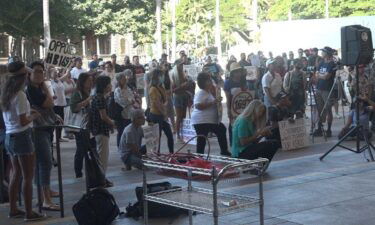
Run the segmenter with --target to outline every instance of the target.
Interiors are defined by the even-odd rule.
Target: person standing
[[[65,96],[67,105],[70,105],[70,100],[73,92],[75,92],[76,86],[75,82],[74,81],[71,77],[71,74],[68,72],[66,77],[63,80],[63,82],[65,90]],[[65,107],[64,110],[64,121],[68,121],[70,117],[71,112],[69,108],[70,107]],[[72,133],[66,131],[65,129],[65,134],[64,138],[74,139],[74,137]]]
[[[262,83],[264,98],[264,103],[266,107],[269,107],[275,104],[276,104],[276,102],[275,98],[279,92],[280,93],[282,90],[282,85],[283,85],[281,76],[274,70],[276,69],[275,62],[277,61],[272,60],[268,60],[267,63],[268,72],[264,75],[262,79]]]
[[[114,70],[115,73],[119,73],[122,72],[122,67],[116,62],[117,58],[116,54],[112,54],[111,56],[111,60],[112,66]]]
[[[70,71],[71,75],[71,76],[75,81],[78,80],[79,75],[84,72],[87,72],[86,69],[82,68],[82,59],[78,57],[74,59],[74,68]]]
[[[336,66],[333,60],[333,54],[334,50],[329,47],[324,47],[322,50],[322,56],[324,60],[317,68],[316,76],[318,80],[317,86],[316,97],[317,105],[319,110],[318,110],[321,114],[319,119],[318,128],[314,131],[313,136],[323,136],[323,124],[326,120],[328,125],[326,133],[327,138],[332,136],[331,128],[333,117],[332,107],[334,103],[333,99],[329,95],[331,89],[334,83],[335,77],[335,68]]]
[[[163,131],[167,137],[168,147],[170,153],[174,153],[174,143],[172,131],[170,125],[167,121],[166,107],[168,103],[166,94],[165,90],[162,86],[164,82],[163,73],[160,69],[156,69],[152,71],[150,87],[149,91],[150,107],[150,115],[149,115],[151,122],[159,124],[159,152],[160,150],[160,143],[161,131]]]
[[[119,146],[121,136],[125,127],[129,125],[131,122],[131,113],[135,108],[139,108],[141,106],[137,105],[136,107],[136,102],[135,97],[132,91],[129,87],[127,83],[129,79],[131,79],[132,75],[132,71],[128,69],[123,72],[125,73],[120,73],[116,75],[117,85],[114,92],[114,99],[117,104],[121,106],[122,111],[120,113],[121,117],[118,118],[115,122],[118,133],[117,134],[117,146]]]
[[[92,60],[89,64],[88,66],[91,72],[92,71],[93,71],[97,69],[99,65],[98,55],[95,53],[93,54],[92,55]]]
[[[130,61],[130,57],[127,55],[125,55],[124,59],[124,63],[121,68],[122,71],[124,71],[128,69],[131,70],[132,74],[132,77],[128,77],[127,83],[129,87],[133,90],[136,90],[136,82],[135,71],[134,67]]]
[[[175,114],[175,113],[173,105],[173,101],[172,84],[169,74],[169,65],[165,63],[161,64],[161,69],[163,72],[164,79],[164,83],[163,85],[166,92],[167,103],[166,110],[167,117],[168,117],[172,126],[172,129],[174,134],[176,133]]]
[[[90,130],[95,137],[96,143],[100,161],[103,167],[105,174],[108,166],[109,150],[109,145],[110,131],[112,131],[115,126],[114,122],[108,115],[108,110],[106,98],[110,95],[112,89],[111,82],[111,78],[107,76],[97,76],[95,83],[95,88],[96,90],[91,102],[90,112]],[[106,187],[112,187],[113,183],[107,180],[106,181]]]
[[[76,91],[72,95],[70,105],[70,110],[72,114],[76,113],[80,113],[83,120],[84,118],[88,119],[89,108],[92,97],[90,95],[93,83],[91,75],[87,73],[82,73],[79,77],[77,83],[77,87]],[[83,128],[78,132],[74,132],[76,143],[76,152],[74,158],[74,165],[75,175],[77,179],[83,176],[82,170],[83,168],[83,160],[85,155],[87,151],[90,147],[90,136],[87,125],[88,120],[87,122],[81,121],[80,127]]]
[[[36,154],[36,164],[37,162],[36,179],[38,185],[41,185],[43,202],[42,207],[45,210],[56,211],[60,211],[60,206],[52,202],[52,198],[60,195],[50,189],[50,184],[52,164],[52,152],[51,133],[53,132],[53,128],[38,127],[34,127],[33,135]],[[26,94],[32,108],[41,112],[45,112],[44,117],[56,118],[56,116],[53,110],[54,104],[53,98],[45,82],[45,76],[44,65],[40,62],[35,61],[31,65],[32,72],[29,77],[29,81],[26,90]]]
[[[243,66],[243,68],[247,66],[251,66],[251,60],[250,62],[246,60],[246,55],[245,53],[241,53],[240,58],[241,56],[241,60],[237,63],[239,63],[242,68]]]
[[[193,125],[197,135],[201,135],[197,141],[197,153],[203,154],[207,140],[203,137],[207,137],[209,132],[216,134],[220,147],[221,155],[230,156],[230,152],[228,151],[228,147],[226,133],[226,128],[224,124],[219,121],[218,109],[217,104],[221,102],[221,97],[216,98],[212,95],[211,91],[213,86],[213,82],[209,74],[204,72],[198,74],[197,80],[198,86],[201,90],[198,91],[194,98],[194,107],[191,118],[191,122]]]
[[[289,95],[290,101],[292,102],[290,110],[290,112],[294,114],[298,111],[304,113],[305,104],[306,86],[307,86],[306,75],[302,70],[303,64],[302,65],[302,60],[296,58],[294,68],[293,70],[288,72],[285,76],[283,85],[284,89]]]
[[[64,77],[60,78],[58,70],[54,68],[49,68],[49,70],[51,78],[51,83],[54,94],[53,99],[54,97],[54,105],[53,109],[55,113],[61,117],[63,120],[64,116],[64,107],[67,105],[65,93],[65,87],[62,81],[63,78],[64,80]],[[55,132],[58,132],[58,137],[60,140],[60,142],[67,142],[67,140],[62,138],[61,137],[62,133],[62,129],[61,128],[57,128]]]
[[[35,156],[34,152],[34,148],[32,140],[32,121],[41,116],[38,112],[30,109],[30,105],[23,90],[24,90],[27,73],[24,63],[20,62],[13,62],[8,65],[10,74],[2,85],[1,102],[1,107],[6,128],[5,147],[11,159],[12,166],[9,187],[9,218],[20,218],[24,217],[26,221],[31,221],[40,220],[45,217],[32,210],[32,182],[34,175]],[[17,202],[21,179],[22,181],[22,189],[25,211],[18,209]]]
[[[141,96],[144,95],[144,88],[147,88],[145,87],[143,88],[144,79],[145,69],[139,62],[139,56],[133,56],[133,60],[134,74],[135,79],[136,87],[138,91],[138,92]]]

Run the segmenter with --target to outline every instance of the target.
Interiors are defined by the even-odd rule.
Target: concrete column
[[[12,51],[12,40],[13,40],[12,36],[9,35],[8,38],[8,56],[10,56]]]
[[[86,39],[85,41],[86,37],[87,36],[82,36],[82,53],[83,57],[86,57]]]
[[[97,54],[100,58],[100,48],[99,39],[97,36],[96,41],[97,50]]]

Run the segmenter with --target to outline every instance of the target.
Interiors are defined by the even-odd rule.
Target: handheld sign
[[[245,66],[244,69],[246,69],[247,73],[246,76],[246,80],[256,80],[257,78],[257,67],[253,66]]]
[[[76,48],[73,44],[63,41],[52,39],[49,44],[47,54],[45,58],[45,63],[48,65],[56,67],[61,67],[68,68],[72,62],[75,57],[76,53]]]
[[[144,135],[144,138],[147,150],[153,151],[156,152],[158,151],[159,143],[159,125],[157,124],[155,124],[151,126],[144,126],[142,127]]]
[[[279,124],[279,128],[282,146],[282,149],[285,151],[302,148],[307,146],[309,145],[309,141],[305,126],[304,119],[296,119],[293,123],[288,121],[288,120],[281,121],[277,124]]]
[[[231,106],[231,111],[233,118],[235,118],[243,112],[243,111],[247,106],[253,99],[253,97],[249,91],[239,91],[238,93],[233,96]]]
[[[196,136],[196,132],[192,124],[191,123],[190,119],[185,119],[183,120],[182,133],[182,137],[184,142],[186,142],[192,138]],[[196,145],[198,140],[194,139],[188,144],[195,145]]]
[[[187,76],[189,76],[195,81],[197,80],[198,72],[198,68],[194,65],[183,65],[183,69],[185,72]]]

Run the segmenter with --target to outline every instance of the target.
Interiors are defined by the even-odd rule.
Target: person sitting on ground
[[[278,125],[278,122],[288,119],[290,122],[294,122],[294,114],[290,112],[290,108],[292,104],[290,100],[289,95],[283,91],[276,96],[276,101],[277,101],[276,105],[272,106],[268,108],[268,124],[272,127],[271,130],[271,135],[266,137],[269,140],[277,140],[279,145],[278,147],[281,147],[281,142],[280,133]],[[302,114],[299,110],[297,113],[296,111],[296,118],[302,118]]]
[[[259,100],[253,100],[237,118],[233,126],[232,156],[238,158],[253,160],[260,157],[267,158],[270,163],[277,150],[279,145],[277,141],[271,140],[265,140],[264,142],[264,137],[271,135],[271,127],[266,127],[266,106]],[[269,162],[267,166],[268,168]]]
[[[145,123],[145,117],[144,113],[142,109],[134,109],[131,114],[131,122],[125,129],[121,137],[119,148],[119,151],[121,155],[121,159],[125,165],[127,170],[131,170],[131,166],[141,169],[142,167],[142,155],[146,153],[146,146],[142,146],[142,139],[144,136],[142,127]]]
[[[370,113],[374,111],[375,107],[375,103],[368,98],[369,97],[363,96],[365,97],[359,97],[357,101],[359,101],[359,125],[361,125],[363,129],[359,136],[361,140],[364,140],[364,134],[366,135],[369,140],[372,136],[372,134],[369,127]],[[352,128],[356,126],[357,117],[356,110],[356,101],[353,101],[352,108],[350,112],[349,113],[348,119],[345,125],[340,132],[338,136],[339,139],[343,138]],[[349,136],[355,138],[357,134],[358,133],[354,132]]]

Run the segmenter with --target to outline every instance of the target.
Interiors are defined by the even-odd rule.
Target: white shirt
[[[79,69],[76,67],[75,67],[69,72],[71,73],[71,77],[74,79],[78,79],[80,74],[86,72],[87,72],[87,70],[83,68]]]
[[[63,82],[65,89],[66,90],[70,90],[75,88],[75,84],[73,80],[71,83],[69,83],[65,81]],[[73,93],[68,93],[70,94],[65,94],[66,99],[70,99],[72,94]]]
[[[64,86],[63,82],[59,81],[60,80],[56,81],[52,80],[51,82],[54,94],[56,97],[54,100],[54,105],[57,106],[66,106],[65,90],[65,86]]]
[[[218,122],[218,110],[216,104],[215,105],[211,105],[211,106],[202,110],[200,110],[195,107],[194,108],[191,117],[191,123],[194,124],[204,124],[202,123],[217,124]],[[210,93],[206,91],[201,89],[195,94],[194,99],[194,105],[201,103],[206,103],[215,101],[215,100],[214,96]]]
[[[270,93],[272,97],[276,97],[282,90],[282,86],[283,84],[281,76],[277,73],[276,72],[274,76],[269,72],[268,72],[263,76],[262,80],[263,92],[265,95],[265,88],[268,87],[270,91]]]
[[[27,124],[26,126],[22,126],[20,122],[19,116],[26,113],[26,117],[30,115],[30,105],[27,99],[26,95],[23,91],[19,91],[11,101],[9,110],[3,112],[3,118],[5,123],[6,129],[6,133],[8,134],[21,132],[27,129],[32,126],[32,123]]]

